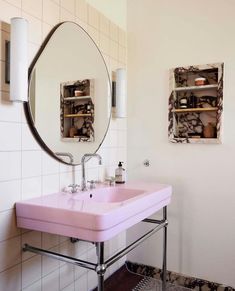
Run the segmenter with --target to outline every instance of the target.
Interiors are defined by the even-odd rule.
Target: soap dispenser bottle
[[[119,162],[118,167],[115,171],[115,182],[119,184],[121,184],[125,183],[125,170],[122,166],[123,162]]]

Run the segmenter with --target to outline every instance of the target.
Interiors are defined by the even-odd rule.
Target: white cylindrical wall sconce
[[[116,112],[115,116],[118,118],[123,118],[127,117],[127,89],[126,74],[126,70],[122,68],[120,68],[116,70]]]
[[[10,100],[13,101],[20,101],[18,102],[28,101],[28,24],[27,20],[22,18],[17,17],[11,19],[11,26],[10,49]]]

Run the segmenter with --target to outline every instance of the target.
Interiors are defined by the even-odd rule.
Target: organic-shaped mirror
[[[86,32],[78,25],[72,22],[64,22],[53,29],[53,30],[45,42],[30,68],[29,97],[29,102],[25,104],[25,109],[26,115],[33,133],[41,145],[47,152],[60,161],[68,163],[68,159],[54,154],[60,152],[65,153],[69,153],[73,156],[74,160],[73,164],[79,164],[84,153],[92,153],[97,151],[101,144],[106,134],[109,125],[111,110],[111,98],[110,81],[106,65],[102,56],[99,50],[94,42]]]

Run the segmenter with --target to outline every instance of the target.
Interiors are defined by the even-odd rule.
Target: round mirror
[[[29,89],[29,101],[25,103],[25,112],[32,131],[38,141],[45,150],[56,159],[69,164],[79,164],[82,156],[86,153],[92,153],[96,152],[102,143],[108,129],[111,113],[111,88],[109,76],[107,68],[103,58],[97,46],[88,34],[78,25],[72,22],[65,22],[55,27],[46,40],[43,45],[30,68]],[[73,161],[69,160],[66,154],[73,158]]]

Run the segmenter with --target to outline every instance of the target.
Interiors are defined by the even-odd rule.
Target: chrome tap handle
[[[79,185],[77,184],[71,184],[67,187],[71,188],[71,193],[77,193],[79,189]]]
[[[113,176],[105,178],[105,181],[109,182],[109,186],[110,186],[114,185],[115,181],[115,177],[111,177]]]
[[[86,182],[90,183],[90,190],[97,188],[96,187],[96,181],[92,180]]]

